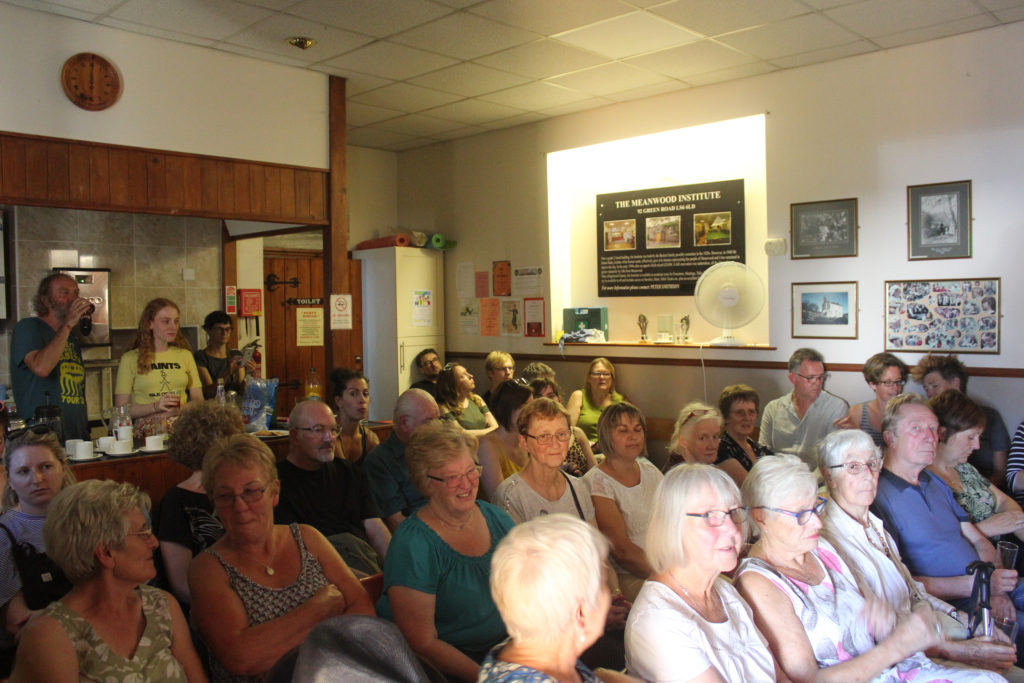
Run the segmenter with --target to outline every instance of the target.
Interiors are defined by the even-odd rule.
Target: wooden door
[[[325,364],[325,348],[321,337],[319,346],[298,346],[297,341],[297,309],[319,308],[324,313],[324,266],[322,252],[303,250],[268,250],[264,251],[264,283],[274,274],[278,281],[290,281],[296,284],[277,284],[272,290],[265,284],[264,290],[265,332],[267,351],[265,355],[266,376],[279,378],[276,404],[278,414],[283,417],[288,415],[295,404],[305,393],[304,386],[310,368],[315,367],[326,392],[328,370]],[[310,303],[310,299],[322,301],[317,305]],[[325,318],[324,327],[326,333],[328,322]]]

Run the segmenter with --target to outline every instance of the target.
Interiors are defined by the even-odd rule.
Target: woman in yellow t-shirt
[[[188,342],[180,333],[180,310],[174,302],[165,298],[158,298],[147,303],[140,318],[137,334],[129,350],[121,358],[117,376],[114,406],[128,405],[131,416],[144,435],[153,431],[150,425],[177,416],[184,401],[202,401],[202,388],[197,367]]]

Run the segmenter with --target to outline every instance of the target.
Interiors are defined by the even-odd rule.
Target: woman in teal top
[[[477,437],[448,422],[430,422],[417,429],[405,451],[411,481],[426,497],[429,502],[400,525],[392,539],[384,567],[384,593],[377,605],[378,615],[394,621],[416,653],[451,678],[475,682],[481,660],[492,647],[506,638],[506,630],[489,591],[490,559],[498,543],[513,526],[513,520],[501,509],[476,499],[481,470],[476,461]]]
[[[573,426],[579,426],[593,445],[597,440],[597,424],[603,410],[609,406],[624,401],[625,397],[615,391],[615,368],[608,359],[601,357],[594,359],[589,366],[584,388],[573,392],[570,397],[567,406]]]

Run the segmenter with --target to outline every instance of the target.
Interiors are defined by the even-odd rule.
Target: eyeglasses
[[[793,373],[797,376],[803,379],[808,382],[815,383],[823,383],[830,378],[830,373],[825,373],[820,375],[806,376],[802,375],[798,373]]]
[[[875,384],[884,386],[887,388],[901,387],[906,384],[906,380],[884,380],[875,383]]]
[[[829,466],[828,469],[837,469],[842,468],[852,475],[856,476],[863,472],[865,468],[869,470],[873,473],[879,472],[882,466],[882,461],[876,458],[874,458],[865,463],[854,461],[844,463],[837,465]]]
[[[419,367],[424,367],[430,365],[440,365],[441,363],[439,358],[435,356],[435,357],[427,359],[422,359],[419,364]]]
[[[709,527],[719,527],[723,525],[727,517],[731,518],[734,524],[741,525],[748,517],[748,508],[744,507],[736,507],[728,510],[710,510],[704,513],[684,513],[688,516],[692,517],[703,518]]]
[[[550,434],[543,434],[539,435],[523,434],[527,437],[535,440],[540,446],[548,445],[557,440],[560,443],[567,443],[570,439],[572,435],[571,431],[566,430]]]
[[[696,416],[700,416],[707,415],[713,411],[706,409],[699,409],[701,410],[690,411],[679,423],[679,427],[683,426],[692,418]]]
[[[265,492],[270,485],[269,483],[261,488],[254,488],[244,489],[240,494],[227,493],[219,494],[212,497],[214,505],[220,507],[232,507],[235,503],[236,499],[241,498],[244,503],[255,503],[261,501]]]
[[[329,431],[333,437],[337,438],[342,430],[336,426],[316,425],[312,427],[293,427],[293,429],[300,431],[306,431],[314,433],[318,438],[322,438],[325,433]]]
[[[445,477],[438,477],[431,475],[426,475],[428,479],[444,483],[450,489],[454,489],[458,487],[464,478],[469,484],[475,484],[479,481],[482,471],[482,466],[474,466],[473,468],[464,473]]]
[[[817,502],[813,508],[799,511],[792,511],[764,506],[756,506],[760,509],[765,509],[773,512],[790,516],[796,519],[798,525],[803,526],[810,520],[812,515],[820,515],[823,511],[826,505],[826,501],[823,497],[818,497]]]
[[[139,536],[142,540],[147,541],[154,536],[153,529],[149,526],[148,526],[138,531],[130,531],[125,534],[128,536]]]
[[[591,377],[600,378],[610,378],[612,373],[605,371],[593,371],[589,373]]]

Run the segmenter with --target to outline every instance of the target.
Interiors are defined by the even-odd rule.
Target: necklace
[[[687,589],[673,572],[668,572],[678,587],[682,590],[686,601],[705,621],[709,622],[713,621],[709,617],[705,610],[701,608],[696,599]],[[717,593],[714,585],[712,585],[709,601],[712,601],[711,607],[714,607],[713,601],[717,599]]]
[[[461,531],[463,530],[475,521],[475,515],[470,514],[470,518],[461,523],[456,523],[450,522],[442,517],[437,511],[431,508],[432,515],[442,524],[448,527]]]
[[[243,550],[240,548],[235,548],[236,551],[248,557],[258,564],[263,567],[267,575],[272,576],[276,573],[272,566],[266,564],[257,559],[256,557],[248,552]],[[273,558],[273,552],[271,556]]]

